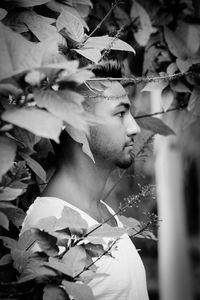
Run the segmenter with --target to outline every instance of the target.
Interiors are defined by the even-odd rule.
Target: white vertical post
[[[155,164],[156,180],[158,204],[158,214],[161,221],[159,232],[158,250],[159,256],[159,276],[160,300],[192,300],[191,280],[190,273],[186,228],[185,211],[183,185],[183,174],[181,153],[179,148],[177,146],[177,140],[176,136],[172,136],[166,137],[158,136],[155,142],[155,148],[156,160]],[[151,92],[152,109],[155,111],[155,107],[157,106],[157,111],[160,110],[160,99],[161,95],[159,91]],[[176,112],[170,112],[169,114],[171,119],[168,123],[176,132]]]

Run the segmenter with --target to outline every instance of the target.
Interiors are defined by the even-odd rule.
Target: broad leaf
[[[62,121],[52,115],[46,111],[35,108],[16,108],[14,109],[8,110],[2,114],[1,118],[5,121],[6,121],[13,124],[28,130],[39,136],[50,138],[56,141],[57,142],[59,142],[59,136],[62,129]]]
[[[168,65],[166,72],[168,73],[166,74],[172,75],[176,72],[178,71],[178,67],[177,67],[176,63],[172,62],[174,63],[169,64],[169,67]]]
[[[58,31],[61,31],[64,27],[65,32],[67,36],[68,37],[74,41],[82,43],[84,36],[84,28],[80,20],[69,12],[65,10],[66,11],[62,11],[60,15],[57,19],[56,24]]]
[[[9,230],[9,221],[6,215],[0,211],[0,226],[1,226],[7,230]]]
[[[35,239],[31,231],[32,230],[27,230],[23,232],[19,237],[18,244],[18,248],[24,251],[29,250],[30,246],[31,247],[35,241]]]
[[[43,290],[43,296],[42,300],[70,300],[64,290],[64,289],[61,288],[55,285],[49,284],[45,286]]]
[[[80,273],[85,268],[86,264],[86,254],[85,249],[81,246],[76,246],[71,248],[70,249],[64,256],[63,255],[62,261],[65,265],[67,269],[68,274],[73,277]]]
[[[51,90],[41,91],[37,91],[34,93],[35,97],[35,100],[37,104],[40,108],[46,108],[53,115],[76,128],[87,132],[87,126],[85,121],[83,117],[84,110],[81,104],[84,100],[83,96],[73,91],[71,91],[67,89],[59,91],[56,92]]]
[[[33,232],[34,237],[37,241],[42,251],[44,251],[47,255],[51,256],[55,256],[57,255],[59,250],[57,244],[56,246],[57,239],[49,234],[36,228],[32,229],[31,228],[32,234]]]
[[[11,139],[7,137],[1,136],[0,137],[0,182],[2,177],[8,170],[9,170],[12,165],[15,158],[16,151],[17,147],[15,142]]]
[[[23,271],[25,267],[28,262],[29,257],[31,256],[31,252],[27,251],[24,251],[20,249],[16,248],[15,248],[11,250],[11,255],[14,261],[14,265],[15,269],[17,269],[21,274],[22,272]]]
[[[89,254],[90,257],[97,257],[103,254],[104,254],[105,251],[102,245],[103,244],[97,244],[87,243],[85,246],[85,247],[87,254]]]
[[[144,46],[146,45],[148,41],[151,34],[154,33],[155,33],[155,28],[152,27],[151,21],[149,16],[145,9],[138,3],[134,0],[132,5],[130,14],[132,21],[138,20],[139,18],[139,25],[137,31],[138,32],[133,32],[135,38],[139,45]]]
[[[35,71],[32,71],[26,74],[25,78],[24,78],[26,82],[33,86],[38,86],[45,77],[46,77],[44,73],[34,70]]]
[[[8,265],[12,263],[12,258],[10,254],[6,254],[0,258],[0,266],[3,266]]]
[[[15,199],[20,195],[22,194],[22,189],[15,189],[8,187],[7,187],[3,189],[0,189],[0,201],[11,201]]]
[[[42,218],[39,220],[35,227],[41,230],[43,230],[47,232],[51,233],[51,232],[56,230],[56,226],[58,219],[54,216],[49,216],[51,217]]]
[[[44,263],[44,265],[53,269],[56,271],[60,272],[68,276],[71,276],[70,270],[68,270],[68,268],[65,263],[59,262],[61,261],[55,258],[51,257],[49,258],[49,262]]]
[[[151,82],[147,83],[143,89],[142,88],[141,92],[148,91],[160,90],[161,92],[168,84],[168,82],[163,80],[158,80],[160,81]]]
[[[103,225],[95,230],[91,233],[90,232],[89,237],[103,237],[101,238],[107,237],[114,238],[119,237],[125,233],[126,233],[126,230],[124,228],[114,227],[111,226],[107,224],[103,224]],[[96,228],[97,226],[98,225],[94,225],[90,227],[89,226],[88,232],[89,232]]]
[[[62,283],[66,290],[68,294],[72,296],[74,299],[79,300],[93,300],[95,299],[92,291],[91,288],[87,285],[79,283],[75,283],[64,280],[63,279]]]
[[[85,233],[86,230],[88,226],[87,222],[81,217],[80,213],[69,207],[65,206],[64,206],[60,220],[59,218],[56,225],[56,230],[60,230],[62,229],[69,228],[71,232],[76,233]]]
[[[157,134],[163,135],[166,136],[173,134],[175,134],[173,130],[169,127],[161,120],[157,118],[153,117],[146,117],[144,118],[137,118],[137,122],[140,127],[153,132]]]
[[[135,53],[135,50],[127,43],[119,39],[114,37],[110,37],[106,35],[105,36],[101,36],[91,37],[85,42],[83,48],[81,48],[81,50],[86,49],[97,49],[101,51],[105,49],[119,50],[124,51],[128,51],[134,53]]]

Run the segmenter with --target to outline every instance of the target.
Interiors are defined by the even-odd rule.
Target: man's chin
[[[134,160],[130,157],[131,158],[121,161],[120,160],[117,164],[118,167],[122,169],[126,169],[130,167],[133,161]]]

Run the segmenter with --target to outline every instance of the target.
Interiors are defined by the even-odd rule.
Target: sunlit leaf
[[[163,90],[161,96],[162,106],[165,112],[170,107],[174,100],[174,95],[173,91],[169,88],[167,88]]]
[[[107,224],[103,224],[102,226],[96,229],[97,225],[92,225],[94,226],[89,227],[88,232],[93,231],[93,232],[88,235],[91,237],[103,237],[101,238],[107,237],[114,238],[119,237],[125,233],[126,233],[126,230],[124,228],[114,227],[111,226]],[[92,230],[95,229],[94,231]]]
[[[55,256],[57,255],[59,250],[57,244],[56,246],[57,239],[46,232],[40,230],[36,228],[31,229],[31,230],[41,249],[43,251],[48,255],[51,256]]]
[[[80,283],[75,283],[64,280],[63,279],[62,283],[66,290],[68,294],[72,296],[74,299],[79,300],[93,300],[95,299],[92,291],[90,287],[87,285]]]
[[[2,177],[8,170],[9,170],[12,165],[15,158],[16,151],[17,147],[15,141],[7,137],[1,136],[0,137],[0,182]]]
[[[25,160],[27,164],[40,179],[44,182],[46,182],[47,177],[46,172],[42,166],[35,160],[31,157],[27,155],[24,155],[23,157]]]
[[[37,104],[40,108],[46,108],[53,115],[71,125],[81,130],[83,130],[87,132],[87,126],[83,116],[83,112],[84,112],[83,108],[81,104],[84,100],[83,96],[73,91],[71,91],[67,89],[59,91],[56,92],[51,90],[41,91],[37,91],[34,93],[35,97],[35,100]]]
[[[64,12],[63,10],[57,19],[56,24],[58,31],[62,30],[64,27],[65,32],[69,38],[77,42],[82,42],[82,41],[84,37],[84,28],[82,24],[78,18],[73,15],[69,12],[65,10]]]
[[[132,4],[130,15],[133,22],[134,21],[137,19],[139,19],[139,25],[137,31],[138,32],[135,32],[133,31],[134,36],[139,45],[144,46],[146,45],[149,39],[150,35],[156,31],[155,28],[152,27],[151,21],[149,16],[145,9],[138,3],[134,0]]]
[[[50,267],[55,270],[64,274],[68,276],[72,276],[70,274],[70,270],[68,270],[68,268],[65,263],[59,262],[61,261],[53,257],[50,257],[49,260],[50,261],[46,263],[43,265]]]
[[[157,134],[163,135],[166,136],[173,134],[175,134],[173,130],[169,127],[161,120],[157,118],[153,117],[147,117],[143,118],[138,118],[137,121],[138,125],[142,128],[149,130]]]
[[[53,139],[57,142],[59,142],[59,136],[62,129],[62,121],[55,117],[51,114],[43,110],[42,110],[35,108],[14,108],[16,109],[8,110],[3,113],[1,117],[3,120],[23,128],[28,130],[39,136],[40,136]]]
[[[9,221],[6,215],[0,211],[0,226],[1,226],[7,230],[9,229]]]
[[[85,249],[81,246],[77,246],[70,248],[63,257],[62,260],[62,261],[66,266],[68,274],[73,277],[80,273],[79,272],[83,271],[83,270],[86,265],[86,254]]]
[[[2,240],[5,247],[10,248],[8,249],[13,249],[17,247],[17,241],[9,237],[4,236],[0,236],[0,240]]]
[[[149,82],[145,85],[145,86],[141,91],[141,92],[148,91],[160,90],[161,92],[168,84],[168,82],[163,80],[159,80],[161,81]]]
[[[61,288],[56,285],[49,284],[45,286],[43,290],[43,298],[41,299],[46,300],[70,300],[67,295],[65,291]]]
[[[36,86],[40,84],[43,79],[45,78],[45,74],[35,70],[36,71],[32,71],[26,74],[25,78],[24,78],[26,82],[33,86],[35,86],[36,84]]]
[[[178,67],[177,67],[176,63],[173,62],[172,64],[171,62],[167,68],[166,72],[168,73],[166,74],[172,75],[176,72],[178,71]]]
[[[119,39],[114,37],[110,37],[106,35],[102,36],[91,37],[84,43],[84,47],[80,49],[82,50],[85,49],[97,49],[101,51],[104,49],[109,49],[107,48],[114,50],[128,51],[134,53],[135,53],[135,50],[127,43]]]
[[[101,57],[101,53],[100,50],[91,48],[89,49],[82,48],[80,49],[72,49],[76,52],[90,60],[94,62],[94,63],[98,63]]]
[[[0,189],[0,201],[10,201],[15,199],[20,195],[22,194],[22,189],[16,189],[8,187],[7,187],[3,189]]]

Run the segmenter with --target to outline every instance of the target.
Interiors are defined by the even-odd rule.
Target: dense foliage
[[[146,230],[153,220],[143,224],[133,219],[123,219],[126,229],[110,228],[108,224],[103,224],[97,229],[89,228],[83,219],[73,211],[64,211],[60,220],[54,217],[42,220],[35,229],[25,232],[17,239],[27,209],[49,180],[54,168],[54,152],[51,141],[58,143],[60,134],[63,129],[67,130],[75,140],[83,144],[83,151],[93,159],[86,137],[87,125],[99,122],[93,116],[85,112],[82,106],[83,96],[76,91],[76,87],[86,81],[92,84],[95,80],[94,70],[104,59],[118,58],[123,64],[123,78],[116,78],[129,88],[130,96],[141,93],[140,100],[135,102],[137,113],[135,117],[141,127],[151,131],[150,135],[139,141],[136,149],[135,157],[139,153],[154,132],[166,136],[175,132],[149,111],[149,105],[143,105],[142,100],[147,97],[149,91],[160,90],[161,114],[173,110],[184,110],[185,114],[181,121],[181,127],[187,130],[192,126],[198,136],[200,109],[199,103],[200,79],[199,74],[200,52],[200,6],[198,1],[175,0],[139,1],[126,1],[122,2],[79,0],[2,0],[0,6],[0,66],[0,110],[1,114],[0,125],[0,225],[2,247],[0,262],[1,297],[20,299],[68,299],[68,295],[73,295],[74,299],[92,299],[92,293],[86,283],[96,275],[94,261],[100,259],[102,255],[109,255],[115,240],[106,248],[101,238],[119,237],[128,229],[131,235],[140,234],[144,237],[154,237]],[[34,254],[29,250],[36,241],[42,251]],[[196,145],[187,149],[194,155],[198,152]],[[138,197],[146,196],[150,191],[146,189]],[[71,219],[65,217],[70,214]]]

